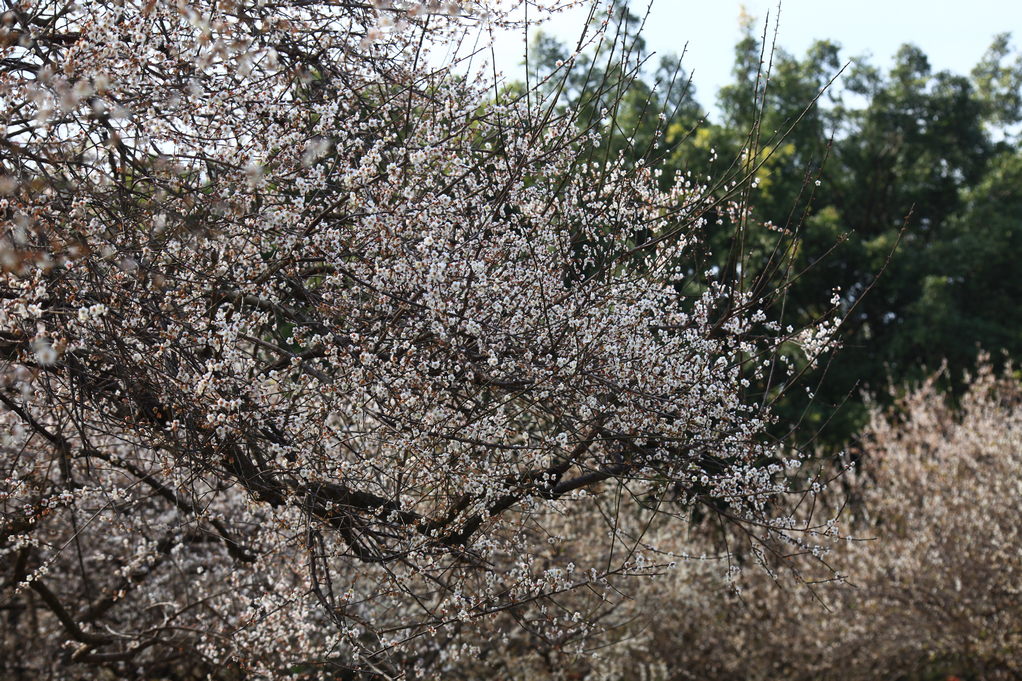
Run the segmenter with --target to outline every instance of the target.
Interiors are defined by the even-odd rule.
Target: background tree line
[[[724,196],[748,192],[749,228],[742,246],[748,273],[762,269],[775,252],[778,232],[798,237],[784,268],[786,294],[775,301],[794,328],[821,311],[818,291],[839,286],[845,319],[842,328],[843,350],[812,376],[813,396],[788,394],[781,402],[785,428],[797,423],[830,447],[843,444],[864,424],[867,412],[859,392],[887,395],[887,385],[918,381],[946,361],[951,370],[943,381],[944,389],[960,394],[962,372],[973,366],[980,350],[1017,359],[1022,351],[1022,280],[1015,271],[1022,233],[1022,160],[1017,129],[1022,119],[1022,58],[1007,33],[994,37],[987,53],[968,75],[934,70],[920,48],[905,43],[886,70],[863,58],[848,58],[834,41],[818,40],[801,57],[776,47],[747,20],[736,45],[732,82],[715,93],[718,112],[710,113],[678,56],[653,56],[641,36],[642,18],[626,10],[607,19],[620,39],[608,50],[597,46],[574,58],[580,63],[563,85],[565,106],[588,106],[591,123],[604,124],[606,150],[638,161],[650,153],[659,160],[664,183],[681,171],[699,179],[720,178],[713,187]],[[530,52],[529,79],[541,80],[571,57],[569,46],[546,34],[537,34]],[[621,98],[612,121],[600,120],[605,101],[592,95],[592,82],[618,82],[621,93],[609,87],[602,99]],[[727,255],[733,233],[718,235],[713,252]],[[726,267],[723,256],[708,266]],[[550,87],[563,87],[552,77]]]

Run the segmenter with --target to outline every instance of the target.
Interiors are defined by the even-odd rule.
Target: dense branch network
[[[689,251],[716,222],[742,224],[742,207],[711,197],[684,176],[668,181],[651,168],[597,155],[600,133],[550,97],[521,97],[426,57],[472,28],[510,20],[480,3],[156,2],[7,2],[0,30],[2,268],[0,288],[0,485],[4,672],[21,678],[70,678],[79,664],[98,666],[115,675],[275,678],[282,673],[328,678],[413,676],[445,668],[490,632],[519,628],[556,646],[586,640],[613,608],[619,578],[658,571],[672,560],[642,540],[651,524],[683,520],[696,502],[745,527],[757,550],[801,551],[815,530],[780,511],[782,453],[766,436],[768,400],[749,391],[769,373],[789,335],[765,318],[762,299],[694,268]],[[800,337],[814,355],[827,347],[831,327]],[[595,547],[584,535],[596,523],[606,528]]]

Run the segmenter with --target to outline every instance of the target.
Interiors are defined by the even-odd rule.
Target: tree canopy
[[[832,347],[826,290],[820,316],[789,330],[768,314],[779,289],[744,284],[689,264],[710,261],[719,231],[743,232],[748,207],[740,198],[720,200],[687,174],[664,178],[657,163],[610,153],[602,121],[625,126],[627,71],[572,90],[582,62],[559,65],[549,85],[502,93],[453,64],[430,66],[429,49],[445,49],[469,30],[509,21],[501,3],[144,1],[8,3],[0,28],[0,108],[5,126],[0,158],[0,467],[0,642],[0,673],[6,678],[431,678],[474,660],[486,640],[510,639],[549,650],[599,648],[632,581],[669,569],[680,557],[652,540],[699,515],[738,532],[721,552],[744,556],[730,565],[818,553],[836,528],[804,512],[821,484],[789,477],[803,458],[770,433],[773,392],[797,385],[793,354],[813,362]],[[608,50],[625,38],[597,31]]]

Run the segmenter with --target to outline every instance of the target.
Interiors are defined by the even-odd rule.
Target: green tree
[[[1019,228],[1018,151],[1010,132],[1022,119],[1022,60],[1006,34],[995,37],[990,49],[969,76],[934,70],[920,48],[903,45],[888,71],[856,58],[844,71],[839,45],[819,40],[801,58],[778,48],[771,53],[747,22],[735,50],[734,80],[717,94],[721,120],[708,121],[690,86],[664,88],[664,82],[685,80],[678,59],[672,56],[658,72],[643,67],[650,57],[642,40],[625,38],[615,54],[596,52],[578,59],[561,89],[569,99],[582,97],[593,81],[604,83],[601,96],[590,95],[591,120],[604,125],[601,152],[661,161],[664,178],[690,171],[696,179],[720,178],[710,190],[722,197],[738,198],[749,214],[745,229],[709,234],[710,251],[726,254],[716,261],[695,261],[691,267],[718,267],[722,277],[743,277],[752,283],[765,272],[787,292],[775,301],[794,328],[819,315],[819,291],[838,287],[847,317],[842,334],[846,349],[818,373],[815,397],[787,396],[783,406],[787,426],[796,421],[825,426],[823,436],[835,445],[852,434],[865,417],[858,390],[882,391],[889,381],[912,380],[947,359],[956,373],[972,366],[978,348],[1021,353],[1022,318],[1011,312],[1019,283],[1010,264]],[[536,72],[553,70],[568,54],[547,37],[532,51]],[[616,29],[627,36],[641,21],[626,11],[614,17]],[[613,97],[617,104],[612,121],[601,120],[602,110]],[[669,115],[664,128],[659,113]]]

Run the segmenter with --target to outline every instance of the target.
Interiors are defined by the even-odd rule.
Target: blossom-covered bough
[[[451,46],[468,29],[509,20],[499,3],[194,0],[6,0],[0,23],[0,240],[0,670],[5,678],[391,678],[452,672],[466,653],[483,660],[486,642],[524,636],[549,648],[584,647],[611,625],[629,578],[662,571],[678,558],[645,540],[702,506],[743,531],[752,552],[803,552],[823,529],[785,512],[782,449],[768,438],[769,403],[784,385],[763,391],[792,336],[760,311],[783,290],[706,273],[698,245],[708,229],[747,229],[742,208],[691,183],[596,152],[601,131],[556,104],[556,86],[516,98],[469,71],[464,59],[439,68],[426,50]],[[826,348],[830,326],[798,333],[814,351]]]

